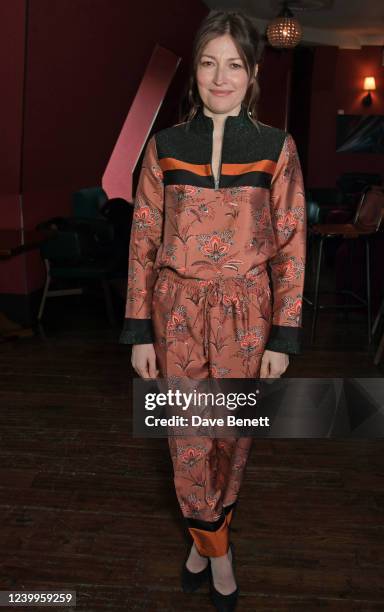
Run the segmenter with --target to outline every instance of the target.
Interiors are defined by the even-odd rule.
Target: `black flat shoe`
[[[209,581],[211,600],[215,607],[218,612],[232,612],[236,609],[239,593],[239,589],[238,587],[231,593],[227,595],[224,595],[217,590],[214,585],[213,581],[213,577],[211,568],[210,567],[209,577]],[[232,565],[234,561],[234,548],[231,543],[232,561]]]
[[[184,593],[193,593],[208,579],[209,575],[209,566],[210,568],[209,560],[206,568],[199,572],[191,572],[186,566],[186,561],[185,561],[182,568],[181,581],[182,588]]]
[[[238,587],[235,591],[228,595],[224,595],[218,592],[212,584],[211,591],[211,600],[215,607],[218,612],[232,612],[236,610],[239,592]]]

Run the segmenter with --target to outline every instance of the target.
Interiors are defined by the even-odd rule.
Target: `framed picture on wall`
[[[384,154],[384,115],[337,115],[336,134],[336,152],[361,153],[367,153]]]

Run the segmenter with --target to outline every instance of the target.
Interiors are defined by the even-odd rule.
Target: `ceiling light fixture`
[[[282,9],[278,16],[268,25],[266,34],[269,42],[273,47],[283,49],[296,47],[302,39],[302,29],[300,24],[291,11],[288,6],[288,2],[284,0]]]

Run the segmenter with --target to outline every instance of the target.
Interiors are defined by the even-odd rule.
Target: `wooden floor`
[[[173,489],[167,441],[131,438],[130,376],[130,347],[117,345],[118,331],[107,328],[102,304],[78,296],[49,301],[44,332],[32,338],[3,342],[0,346],[1,374],[0,516],[1,590],[69,589],[77,591],[77,612],[138,610],[187,612],[211,610],[207,589],[187,597],[179,587],[179,572],[189,544]],[[384,611],[384,445],[383,440],[275,439],[255,440],[232,529],[237,558],[237,576],[241,592],[238,611],[331,611]],[[383,376],[383,367],[375,368],[365,346],[364,329],[359,318],[346,322],[324,314],[321,320],[320,345],[291,360],[291,376],[366,377]]]

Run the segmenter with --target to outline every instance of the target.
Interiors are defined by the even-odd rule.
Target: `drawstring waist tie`
[[[182,287],[192,301],[197,304],[202,300],[202,308],[204,352],[207,356],[211,323],[211,309],[220,305],[231,312],[242,329],[249,330],[249,303],[251,294],[255,294],[258,299],[267,290],[270,294],[268,273],[266,267],[258,266],[244,276],[218,276],[212,279],[183,278],[171,268],[160,268],[156,286],[163,293],[168,293],[172,285],[176,285]]]

